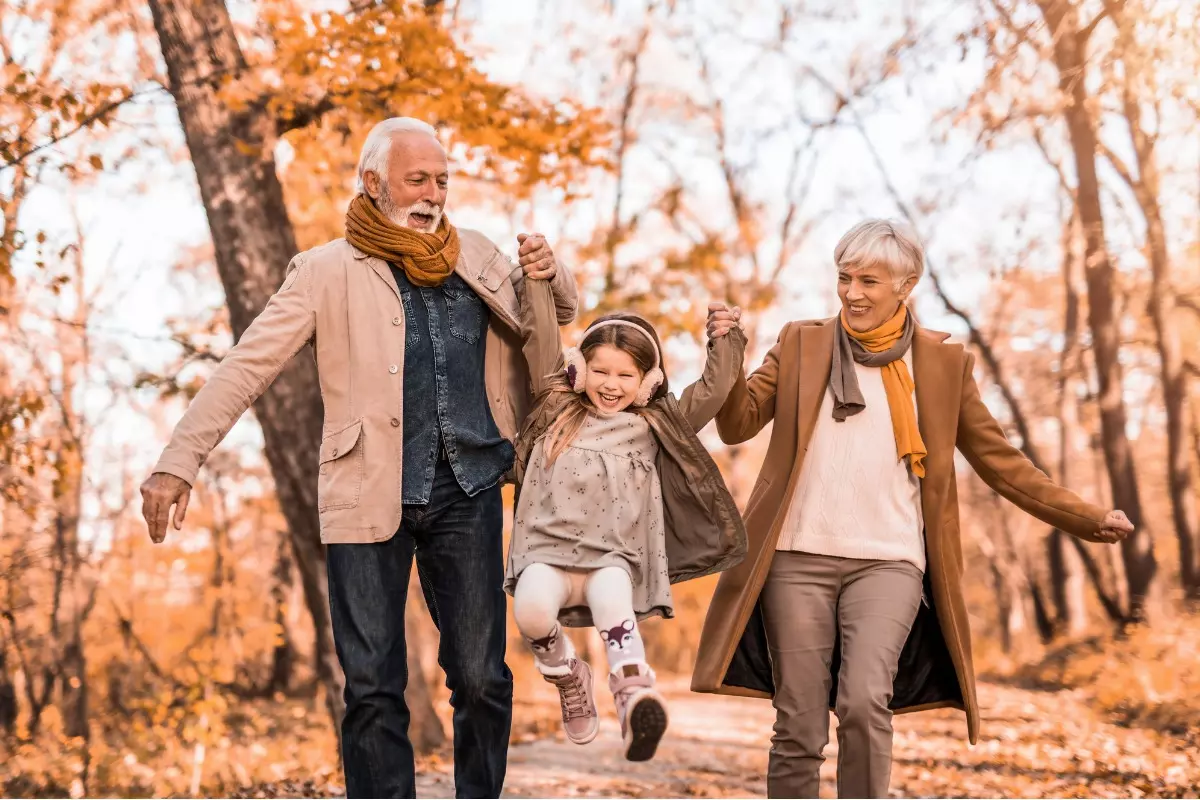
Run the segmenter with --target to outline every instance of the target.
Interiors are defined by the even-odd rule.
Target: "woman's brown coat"
[[[981,399],[973,374],[974,357],[960,345],[945,343],[946,335],[918,328],[911,350],[920,431],[928,452],[921,492],[927,554],[926,583],[927,605],[923,603],[902,654],[891,706],[897,713],[949,706],[966,711],[970,742],[978,741],[979,722],[967,611],[963,594],[963,565],[953,453],[957,447],[988,486],[1045,523],[1089,541],[1095,539],[1105,512],[1057,485],[1011,445]],[[768,454],[744,515],[750,545],[744,562],[722,574],[704,625],[692,682],[694,691],[764,697],[773,696],[774,686],[758,600],[772,562],[779,532],[798,480],[830,374],[836,319],[787,324],[760,369],[735,385],[717,418],[719,435],[728,444],[747,441],[774,419]],[[833,699],[836,695],[837,659],[835,655]]]

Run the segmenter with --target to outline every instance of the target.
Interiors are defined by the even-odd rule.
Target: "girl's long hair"
[[[551,376],[546,392],[564,392],[571,398],[547,431],[545,447],[546,465],[550,466],[578,435],[589,412],[595,410],[586,394],[574,392],[564,373]],[[614,325],[586,332],[579,348],[585,360],[590,360],[592,353],[601,345],[609,345],[630,354],[643,376],[656,365],[654,349],[646,338],[624,326]],[[634,324],[645,330],[662,354],[662,345],[657,333],[649,321],[639,315],[627,312],[616,312],[598,318],[591,325],[610,320],[623,320]],[[669,391],[665,365],[659,363],[665,378],[651,398],[651,402],[665,397]],[[579,376],[585,381],[587,376]]]

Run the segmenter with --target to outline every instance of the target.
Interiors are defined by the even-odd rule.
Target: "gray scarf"
[[[843,326],[840,316],[833,323],[836,327],[830,382],[834,397],[833,418],[839,422],[864,410],[865,400],[861,392],[856,372],[852,366],[855,362],[868,367],[880,368],[903,357],[911,346],[916,326],[911,312],[906,319],[901,337],[889,349],[879,352],[871,352],[847,333]]]

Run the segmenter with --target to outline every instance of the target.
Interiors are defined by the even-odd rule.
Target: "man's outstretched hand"
[[[143,516],[147,523],[150,537],[154,543],[161,543],[165,538],[168,527],[172,519],[171,509],[174,505],[174,525],[177,530],[181,529],[190,497],[191,485],[174,475],[162,472],[155,472],[139,487],[143,500]]]
[[[1101,524],[1097,537],[1103,543],[1115,543],[1121,541],[1134,531],[1134,526],[1125,513],[1119,510],[1113,510],[1107,514]]]

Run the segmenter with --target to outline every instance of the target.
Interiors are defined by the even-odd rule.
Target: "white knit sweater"
[[[880,369],[854,365],[866,406],[865,410],[839,423],[832,418],[833,394],[827,387],[796,490],[777,543],[777,549],[848,558],[910,562],[922,570],[926,567],[919,479],[911,475],[905,461],[897,458],[893,427]],[[903,357],[911,373],[911,350]]]

